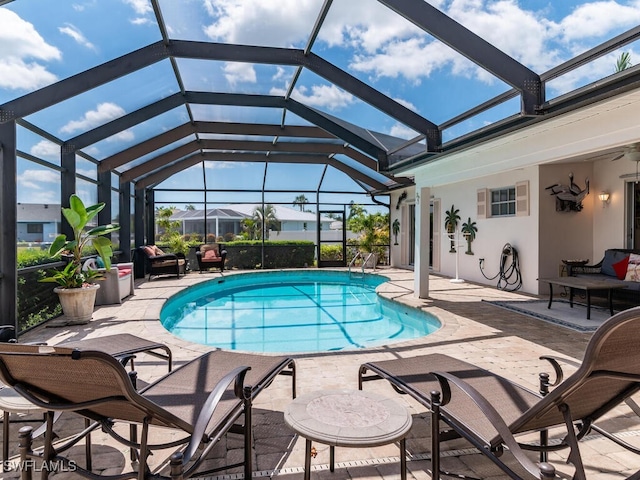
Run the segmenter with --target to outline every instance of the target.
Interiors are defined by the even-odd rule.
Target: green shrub
[[[310,241],[264,241],[264,268],[300,268],[314,264],[315,252],[315,243]],[[226,268],[253,269],[262,267],[262,241],[258,240],[249,241],[242,240],[240,241],[228,242],[224,244],[224,248],[227,252]]]
[[[342,260],[343,252],[342,245],[321,245],[321,249],[320,259],[327,261],[338,261]]]

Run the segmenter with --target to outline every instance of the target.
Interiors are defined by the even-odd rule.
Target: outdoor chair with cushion
[[[119,478],[158,479],[178,479],[189,478],[244,465],[244,478],[252,478],[251,431],[251,406],[254,399],[278,374],[287,372],[293,376],[295,389],[294,361],[290,358],[215,351],[209,352],[174,370],[145,388],[136,391],[135,379],[119,360],[103,351],[75,348],[2,344],[0,348],[0,378],[33,403],[48,411],[73,411],[95,422],[77,435],[54,444],[52,413],[47,415],[47,428],[43,447],[34,451],[30,437],[30,427],[22,427],[20,443],[21,462],[24,466],[23,479],[31,478],[29,468],[41,464],[69,465],[71,459],[63,456],[75,444],[98,427],[126,446],[136,450],[137,472],[123,472]],[[226,433],[242,433],[244,441],[244,462],[212,469],[200,468],[208,455]],[[139,437],[127,439],[119,435],[116,427],[121,423],[141,427]],[[95,479],[99,476],[75,464],[75,475]],[[163,427],[174,430],[175,434],[167,436],[153,427]],[[156,453],[153,472],[148,462],[149,455]]]
[[[196,256],[200,272],[201,273],[211,268],[219,268],[221,273],[224,271],[224,267],[227,254],[227,251],[221,248],[220,244],[203,244],[196,252]]]
[[[365,381],[383,378],[389,381],[397,391],[408,394],[431,410],[432,436],[432,476],[439,479],[440,442],[457,437],[465,438],[512,478],[553,478],[554,467],[545,462],[547,453],[569,447],[568,461],[575,466],[574,479],[585,479],[585,472],[578,443],[592,428],[635,454],[640,453],[639,449],[593,424],[640,389],[640,306],[614,315],[595,332],[588,345],[582,362],[577,370],[561,382],[561,369],[558,362],[551,359],[558,378],[550,385],[547,375],[541,374],[541,391],[545,391],[549,385],[556,387],[545,396],[527,389],[494,373],[445,355],[437,354],[366,363],[360,367],[359,386]],[[522,443],[522,433],[540,432],[540,442]],[[546,437],[553,426],[563,432],[557,442],[549,442]],[[500,457],[507,449],[512,455],[511,459],[516,461],[518,473]],[[541,463],[537,464],[523,450],[539,451]],[[440,432],[440,419],[450,428],[447,432]],[[628,478],[639,478],[639,471]]]
[[[121,304],[124,299],[129,296],[134,294],[133,263],[126,263],[112,264],[111,268],[109,271],[99,266],[96,258],[89,258],[83,265],[83,270],[91,269],[94,270],[99,270],[103,272],[103,278],[96,281],[100,286],[96,294],[96,298],[95,305]]]
[[[142,254],[145,259],[145,272],[149,275],[148,279],[151,280],[151,275],[175,275],[179,277],[186,273],[186,258],[184,254],[165,253],[158,247],[154,245],[145,245],[147,246],[138,247],[138,251]]]

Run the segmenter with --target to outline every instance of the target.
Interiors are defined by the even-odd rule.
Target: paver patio
[[[442,321],[444,327],[430,336],[389,346],[356,351],[296,355],[299,395],[318,389],[357,388],[358,368],[363,362],[437,352],[450,355],[499,373],[534,390],[538,389],[538,372],[551,370],[546,362],[539,360],[540,355],[551,354],[580,359],[590,336],[498,308],[482,300],[509,300],[526,296],[470,283],[454,284],[447,278],[431,275],[430,280],[430,299],[413,298],[413,272],[394,269],[377,270],[391,280],[379,289],[383,295],[432,313]],[[168,333],[157,320],[164,300],[184,287],[218,277],[220,273],[204,274],[191,273],[185,277],[160,279],[138,283],[135,296],[118,305],[97,307],[92,322],[83,326],[50,328],[40,327],[22,336],[20,341],[46,341],[51,344],[118,333],[130,333],[167,344],[172,348],[176,367],[211,348],[181,340]],[[303,479],[304,439],[296,437],[284,424],[283,410],[290,400],[290,380],[279,377],[254,403],[254,468],[261,476],[294,480]],[[318,456],[312,460],[312,479],[399,479],[397,445],[363,449],[336,448],[336,473],[328,472],[329,446],[317,444]],[[414,418],[414,424],[407,440],[409,479],[420,480],[430,478],[429,461],[429,420],[425,409],[411,399],[398,395],[384,382],[368,382],[364,388],[392,397],[408,407]],[[588,477],[598,479],[626,477],[640,468],[640,458],[595,435],[590,435],[581,445]],[[505,478],[504,474],[488,460],[462,441],[444,444],[445,455],[441,463],[443,469],[484,479]],[[129,465],[129,453],[126,448],[116,444],[98,431],[94,436],[94,470],[102,474],[117,473]],[[617,431],[625,430],[628,442],[640,444],[640,425],[628,408],[621,406],[599,424]],[[136,361],[139,378],[150,382],[167,371],[162,361],[142,354]],[[212,464],[220,463],[223,457],[238,459],[242,456],[240,439],[229,436],[213,451]],[[58,434],[63,437],[81,426],[83,421],[73,415],[64,415],[55,427]],[[574,469],[565,463],[565,452],[549,457],[562,477],[570,478]],[[50,476],[55,479],[76,478],[71,472]],[[243,478],[239,473],[211,477],[223,479]],[[18,424],[12,424],[12,442],[17,443]],[[83,462],[83,446],[75,448],[78,462]],[[4,473],[3,478],[18,478],[15,472]],[[161,461],[162,456],[156,454],[150,463]],[[12,456],[18,450],[12,445]]]

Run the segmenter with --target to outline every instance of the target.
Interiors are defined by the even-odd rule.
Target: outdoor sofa
[[[624,284],[627,288],[615,292],[616,296],[620,297],[632,302],[637,305],[640,305],[640,250],[612,248],[605,250],[604,256],[598,263],[591,265],[567,265],[567,274],[581,278]]]

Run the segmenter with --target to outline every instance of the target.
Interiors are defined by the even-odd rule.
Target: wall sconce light
[[[610,195],[608,192],[604,192],[604,191],[599,194],[599,198],[602,202],[603,206],[603,208],[609,203],[610,199]]]

